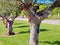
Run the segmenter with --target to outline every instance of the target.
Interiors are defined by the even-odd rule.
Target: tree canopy
[[[17,11],[17,7],[18,3],[16,0],[0,0],[0,14],[6,13],[8,16],[10,12],[11,13],[12,13]]]
[[[32,5],[36,4],[36,2],[38,2],[38,1],[43,1],[43,2],[47,0],[0,0],[0,16],[1,14],[6,13],[7,15],[9,15],[9,13],[12,13],[15,14],[17,10],[19,13],[18,8],[17,8],[19,4],[22,2],[29,2],[32,3]],[[48,0],[52,2],[54,2],[55,0]],[[58,1],[59,1],[59,0]],[[38,3],[37,3],[38,4]],[[41,3],[40,3],[41,4]],[[43,3],[44,4],[44,3]],[[41,7],[40,8],[41,8]]]

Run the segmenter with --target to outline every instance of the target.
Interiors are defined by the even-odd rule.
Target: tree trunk
[[[7,25],[8,29],[7,35],[15,35],[15,33],[13,31],[13,27],[11,25],[10,27],[8,23],[8,27]]]
[[[13,31],[13,26],[12,28],[13,23],[14,22],[8,19],[6,19],[8,23],[7,25],[8,31],[8,33],[6,34],[10,35],[14,35],[15,33]]]
[[[38,45],[38,39],[39,29],[40,23],[38,24],[34,24],[30,23],[30,45]]]

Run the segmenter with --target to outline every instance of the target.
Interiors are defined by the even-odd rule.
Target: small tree
[[[12,25],[13,25],[15,17],[16,18],[18,16],[18,12],[19,10],[17,9],[17,5],[18,4],[16,0],[14,1],[14,0],[2,0],[1,5],[0,5],[2,8],[0,8],[0,12],[3,12],[1,13],[1,17],[2,17],[3,21],[4,24],[7,26],[8,29],[8,35],[13,35],[14,33],[13,33],[13,28],[12,28]],[[15,15],[11,15],[11,13],[17,12],[15,13]],[[7,22],[7,24],[5,22]],[[6,21],[5,21],[6,20]]]

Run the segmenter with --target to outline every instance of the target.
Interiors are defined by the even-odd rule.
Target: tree
[[[0,5],[1,3],[0,7],[1,5],[0,12],[3,12],[1,13],[0,14],[1,16],[3,20],[2,20],[5,25],[6,25],[8,29],[8,33],[6,34],[11,35],[13,35],[14,34],[12,26],[14,22],[14,20],[18,15],[18,13],[19,9],[18,11],[17,6],[18,2],[15,0],[1,0],[1,1]],[[15,11],[15,15],[10,15],[14,13]],[[6,22],[7,22],[7,23],[6,24]]]
[[[8,29],[8,33],[7,33],[8,35],[14,35],[15,33],[13,32],[13,27],[12,26],[14,22],[14,19],[19,15],[16,13],[16,16],[13,16],[12,13],[10,17],[6,17],[5,13],[2,16],[0,15],[2,18],[3,19],[3,22],[6,25],[6,28]],[[5,23],[5,22],[7,22]],[[6,23],[7,23],[7,24]]]
[[[44,10],[40,11],[40,14],[39,15],[35,15],[31,12],[30,7],[33,6],[32,3],[28,3],[27,1],[21,3],[21,5],[19,5],[19,9],[22,10],[22,9],[27,13],[25,14],[29,17],[28,18],[30,25],[30,41],[29,45],[38,45],[38,35],[40,30],[39,29],[40,25],[43,19],[44,20],[48,15],[48,13],[49,15],[51,11],[56,7],[60,7],[60,2],[59,4],[60,0],[56,0],[49,8],[45,8]]]

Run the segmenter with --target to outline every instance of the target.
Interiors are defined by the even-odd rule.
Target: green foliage
[[[6,15],[10,15],[10,13],[13,13],[15,15],[17,11],[20,16],[20,10],[17,9],[18,6],[19,4],[19,2],[17,0],[0,0],[0,15],[2,15],[3,13],[6,13]],[[40,11],[46,8],[47,6],[50,6],[50,4],[44,4],[39,6],[40,9],[38,11]],[[54,9],[51,14],[57,14],[58,11],[59,9],[57,8]],[[22,12],[21,15],[27,15],[25,13],[23,10]],[[30,2],[33,2],[33,0],[25,0],[25,1],[30,1]],[[37,3],[35,3],[37,0],[35,0],[35,2],[34,3],[37,4]],[[53,0],[50,0],[50,1],[53,1]],[[39,5],[39,4],[38,4]]]
[[[47,6],[45,5],[41,5],[39,6],[40,10],[39,8],[40,11],[45,9]]]
[[[56,7],[55,9],[51,11],[50,16],[48,16],[48,19],[57,19],[58,17],[58,12],[60,12],[60,8],[58,8]],[[43,10],[48,6],[49,8],[50,4],[49,5],[43,4],[45,5],[40,5],[39,8],[38,12],[39,11]]]
[[[6,13],[6,15],[10,15],[8,14],[11,13],[16,12],[18,3],[16,0],[0,0],[0,14]]]
[[[21,15],[23,15],[23,16],[27,14],[23,11],[21,11]]]
[[[56,14],[54,15],[58,14],[58,10],[60,10],[60,9],[56,8],[50,13],[52,14]]]

